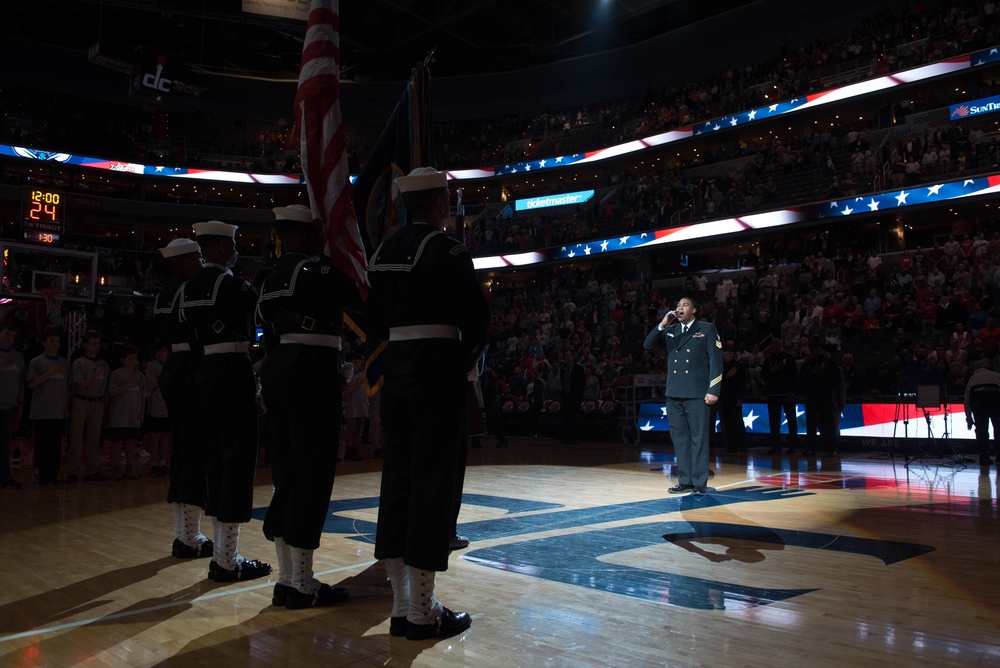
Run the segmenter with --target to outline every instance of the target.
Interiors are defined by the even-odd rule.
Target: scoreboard
[[[59,242],[63,231],[65,216],[65,195],[59,192],[43,188],[24,186],[22,189],[21,224],[24,240],[37,243],[52,244]]]

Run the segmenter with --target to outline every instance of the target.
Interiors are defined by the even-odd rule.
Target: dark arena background
[[[2,456],[11,462],[0,511],[0,664],[12,666],[690,666],[997,665],[1000,661],[1000,542],[996,433],[967,419],[969,380],[979,368],[1000,372],[1000,23],[992,1],[862,2],[585,0],[486,1],[382,0],[341,3],[341,108],[351,175],[380,160],[379,141],[406,107],[410,72],[425,61],[431,76],[424,127],[433,166],[449,173],[454,215],[447,232],[466,243],[491,307],[490,341],[481,382],[487,433],[471,439],[458,533],[471,540],[437,579],[439,595],[473,616],[471,629],[449,640],[414,642],[388,635],[392,589],[373,551],[381,466],[377,427],[342,452],[315,571],[351,591],[349,603],[327,608],[288,610],[271,605],[272,580],[220,585],[205,578],[205,561],[170,557],[169,477],[143,448],[137,451],[138,479],[113,480],[111,456],[101,459],[104,481],[38,484],[29,412],[14,416]],[[138,347],[141,366],[153,359],[152,303],[165,281],[158,249],[210,219],[239,225],[237,274],[256,284],[280,254],[271,208],[308,202],[292,109],[308,14],[307,0],[35,0],[5,4],[0,28],[0,253],[0,314],[25,362],[40,354],[43,327],[59,328],[62,357],[79,357],[84,332],[96,328],[112,370],[124,348]],[[677,468],[665,409],[666,353],[643,350],[642,341],[680,297],[692,297],[721,334],[727,362],[712,444],[708,495],[671,497]],[[266,557],[274,551],[259,529],[272,492],[264,415],[252,521],[242,528],[245,551]],[[560,371],[567,352],[584,366],[586,383],[579,410],[566,411]],[[813,399],[824,391],[838,403],[833,433],[813,435]],[[364,351],[365,313],[351,313],[344,352]],[[795,366],[788,384],[771,373],[779,347]],[[816,384],[816,364],[834,369],[832,388]]]

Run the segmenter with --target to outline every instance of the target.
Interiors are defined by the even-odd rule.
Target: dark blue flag
[[[429,96],[430,86],[430,74],[425,63],[421,63],[415,69],[396,108],[366,161],[353,187],[356,215],[360,225],[367,256],[372,257],[373,253],[384,240],[407,222],[405,210],[398,190],[394,185],[395,178],[408,173],[415,168],[429,165],[431,152],[431,130]],[[373,395],[380,389],[383,380],[381,352],[386,348],[386,340],[369,331],[362,318],[355,318],[348,324],[365,344],[365,372],[368,395]]]

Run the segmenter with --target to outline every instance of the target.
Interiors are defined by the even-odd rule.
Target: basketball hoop
[[[67,293],[65,289],[50,288],[46,288],[39,291],[42,295],[45,301],[47,317],[51,320],[60,316],[61,308],[63,301]]]

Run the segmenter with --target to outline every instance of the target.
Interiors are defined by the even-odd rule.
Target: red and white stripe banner
[[[339,50],[339,2],[335,0],[311,0],[307,30],[303,50],[295,106],[300,133],[301,164],[306,178],[313,218],[321,222],[326,234],[327,251],[336,267],[358,282],[363,295],[367,284],[366,271],[367,263],[353,204],[343,122],[340,109]]]

